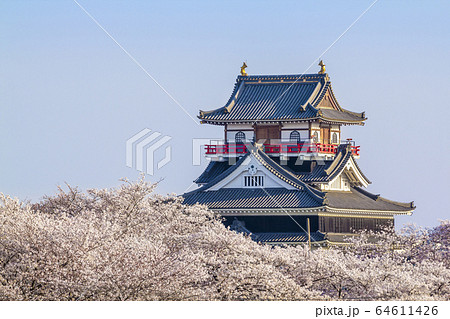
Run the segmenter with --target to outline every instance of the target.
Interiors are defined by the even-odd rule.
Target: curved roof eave
[[[247,153],[239,159],[235,164],[231,166],[223,172],[204,185],[203,185],[199,188],[187,193],[183,194],[184,195],[189,195],[198,192],[206,190],[212,187],[216,184],[218,183],[226,177],[237,169],[244,160],[248,157],[250,153]]]
[[[359,209],[355,208],[353,209],[343,208],[339,208],[328,205],[326,206],[325,207],[326,211],[331,212],[337,212],[341,214],[348,214],[350,215],[356,213],[356,214],[377,215],[386,215],[384,214],[393,215],[410,215],[414,212],[415,208],[406,210],[388,210],[366,209]]]

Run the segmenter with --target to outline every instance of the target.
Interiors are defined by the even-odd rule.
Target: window
[[[244,176],[244,187],[263,187],[264,185],[264,176]]]
[[[333,144],[337,144],[338,142],[338,137],[337,133],[334,132],[332,135],[332,142]]]
[[[300,143],[300,133],[297,131],[292,131],[290,134],[290,141],[293,142],[298,143],[296,144]]]
[[[241,131],[240,131],[236,133],[235,138],[235,142],[241,144],[245,142],[245,133],[244,133]]]
[[[318,143],[319,141],[319,136],[318,131],[314,131],[313,135],[312,133],[312,138],[314,143]]]

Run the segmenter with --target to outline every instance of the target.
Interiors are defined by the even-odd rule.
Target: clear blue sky
[[[39,1],[1,0],[0,5],[0,151],[0,191],[23,199],[38,200],[44,194],[51,194],[64,182],[85,188],[117,186],[119,178],[137,179],[139,172],[125,166],[125,141],[144,127],[172,136],[173,160],[149,180],[163,179],[159,188],[160,193],[182,193],[201,172],[204,166],[192,166],[191,139],[198,137],[222,137],[223,127],[197,125],[71,0]],[[365,111],[369,119],[365,127],[344,127],[344,136],[354,138],[361,147],[360,166],[373,183],[368,190],[394,200],[415,202],[418,207],[414,217],[398,218],[398,224],[412,222],[425,226],[437,225],[439,219],[448,219],[449,171],[450,49],[450,1],[402,1],[380,0],[323,56],[336,96],[343,107],[355,111]],[[108,1],[78,0],[194,117],[200,110],[222,107],[230,95],[242,61],[247,60],[249,74],[294,74],[303,72],[373,1]],[[319,68],[315,65],[308,72],[315,73]]]

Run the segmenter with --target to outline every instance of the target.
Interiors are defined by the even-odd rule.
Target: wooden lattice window
[[[290,134],[290,141],[293,142],[298,143],[296,144],[300,143],[300,133],[297,131],[292,131]]]
[[[334,144],[338,144],[338,136],[336,132],[335,131],[332,135],[332,143]]]
[[[235,138],[235,142],[241,144],[245,142],[245,133],[241,131],[240,131],[236,133]]]
[[[314,131],[314,133],[312,135],[312,139],[314,143],[318,143],[319,141],[319,136],[318,131]]]

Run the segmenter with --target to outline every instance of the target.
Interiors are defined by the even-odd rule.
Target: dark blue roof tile
[[[258,242],[270,244],[278,244],[287,243],[285,244],[294,243],[304,243],[308,242],[308,234],[304,232],[299,233],[255,233],[251,235],[252,239]],[[322,242],[326,240],[326,235],[320,232],[313,232],[310,234],[311,238],[311,242]]]
[[[211,111],[204,112],[200,111],[200,119],[208,123],[215,123],[265,121],[285,121],[304,120],[320,118],[332,122],[341,122],[357,124],[361,124],[365,119],[362,113],[354,113],[341,108],[337,110],[324,108],[319,110],[317,107],[327,92],[332,89],[327,75],[308,74],[302,75],[256,76],[238,76],[231,98],[224,107]]]
[[[190,192],[184,195],[184,204],[193,205],[197,203],[207,205],[209,209],[262,209],[299,208],[312,208],[322,206],[308,191],[290,190],[279,188],[253,188],[249,189],[231,188],[223,188],[216,191]]]

